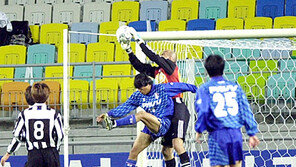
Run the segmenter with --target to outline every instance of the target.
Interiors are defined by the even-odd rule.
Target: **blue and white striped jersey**
[[[254,136],[258,132],[257,125],[251,110],[245,94],[239,85],[230,81],[226,80],[221,76],[218,77],[212,77],[210,81],[202,85],[199,89],[196,95],[195,107],[198,114],[198,119],[196,123],[195,129],[198,133],[202,133],[205,129],[210,132],[220,129],[227,128],[239,128],[244,125],[249,136]]]
[[[126,102],[116,108],[109,111],[108,114],[111,117],[121,117],[128,114],[129,113],[133,110],[139,107],[143,108],[146,112],[150,113],[155,116],[159,118],[167,117],[172,116],[174,111],[174,107],[173,102],[171,97],[173,97],[178,94],[186,91],[190,91],[194,93],[195,93],[197,89],[198,88],[194,85],[183,83],[178,83],[174,83],[160,84],[156,84],[152,85],[151,91],[146,95],[143,94],[138,91],[134,92]]]

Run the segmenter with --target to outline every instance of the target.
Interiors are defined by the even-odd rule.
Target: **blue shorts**
[[[217,130],[213,132],[210,132],[208,141],[209,149],[209,154],[210,164],[211,166],[222,165],[228,165],[235,164],[237,160],[238,161],[239,161],[243,160],[242,139],[242,134],[240,129],[220,129],[222,130]]]
[[[160,119],[159,117],[158,119],[160,122],[160,127],[158,133],[156,134],[150,131],[146,125],[143,130],[142,131],[142,132],[147,134],[151,136],[152,141],[156,140],[159,137],[161,137],[165,135],[169,129],[171,124],[171,120],[168,118],[164,117]]]

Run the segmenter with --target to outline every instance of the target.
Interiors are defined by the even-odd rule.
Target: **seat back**
[[[255,17],[253,18],[246,18],[245,21],[245,29],[272,29],[273,25],[271,24],[273,24],[273,20],[271,18],[267,17]]]
[[[94,3],[85,3],[83,6],[83,22],[94,22],[100,24],[104,22],[108,22],[112,19],[110,19],[111,13],[111,3],[101,2],[97,2],[99,3],[92,2]]]
[[[3,79],[8,79],[6,80],[0,80],[0,88],[2,88],[3,83],[9,82],[13,82],[13,80],[12,80],[14,77],[14,68],[0,68],[0,78]]]
[[[226,18],[222,19],[218,19],[216,22],[216,30],[230,30],[243,29],[244,27],[244,23],[243,19],[235,18]]]
[[[70,51],[68,53],[70,56],[70,60],[68,60],[72,63],[83,62],[85,62],[86,51],[86,47],[85,44],[73,43],[71,43],[67,46],[70,47]],[[60,49],[58,52],[58,63],[63,63],[63,50]]]
[[[122,49],[121,45],[118,43],[116,43],[115,46],[116,47],[115,52],[115,61],[129,61],[129,57],[126,51]],[[134,53],[135,53],[136,44],[135,42],[131,42],[131,47]]]
[[[139,2],[127,1],[122,1],[118,2],[114,2],[112,5],[112,12],[111,10],[112,17],[111,21],[123,21],[128,23],[134,21],[138,21],[139,19],[139,14],[140,6]]]
[[[53,44],[57,47],[58,47],[62,46],[63,42],[63,31],[64,29],[68,29],[68,25],[64,24],[54,23],[50,23],[52,24],[45,24],[41,25],[40,39],[40,43],[43,44]]]
[[[238,18],[242,19],[255,17],[256,4],[256,0],[229,0],[228,3],[228,18]]]
[[[130,22],[128,26],[131,27],[133,27],[137,32],[146,31],[156,31],[157,27],[157,25],[155,21],[151,21],[147,20],[148,21],[138,21]]]
[[[185,31],[186,29],[186,21],[180,20],[167,20],[163,21],[160,21],[159,24],[159,31]]]
[[[134,78],[122,78],[119,83],[120,92],[120,96],[119,101],[120,103],[124,103],[136,90],[136,88],[134,86]]]
[[[174,0],[171,5],[171,19],[174,20],[182,20],[186,21],[194,19],[197,19],[198,17],[199,1],[197,0]]]
[[[285,15],[286,16],[296,16],[296,1],[294,0],[286,0]]]
[[[140,2],[141,7],[140,10],[140,20],[143,21],[149,20],[151,21],[155,21],[156,23],[160,23],[158,22],[166,20],[168,19],[168,2],[166,1],[142,1],[144,2]]]
[[[38,25],[49,24],[51,23],[52,13],[52,6],[48,4],[34,4],[30,5],[26,5],[25,8],[25,17],[24,15],[25,20],[28,20],[30,25]]]
[[[296,17],[294,16],[283,16],[281,17],[276,17],[274,20],[274,28],[280,29],[281,28],[296,28]]]
[[[227,16],[227,0],[209,0],[211,1],[205,0],[201,0],[200,3],[199,15],[199,19],[212,19],[216,20],[222,18],[226,18]]]
[[[260,49],[247,49],[237,48],[233,48],[232,50],[232,54],[234,58],[250,59],[251,58],[259,58],[261,55]],[[241,46],[245,46],[258,45],[262,42],[261,41],[260,39],[236,39],[236,41],[238,41]]]
[[[34,45],[30,45],[28,48],[27,59],[27,64],[41,64],[54,63],[55,61],[56,53],[56,49],[54,45],[44,44],[38,44]]]
[[[72,32],[73,31],[84,32],[94,33],[98,33],[98,29],[99,27],[98,23],[90,22],[83,22],[79,23],[73,23],[71,27]],[[73,33],[70,35],[71,43],[82,43],[88,45],[86,44],[98,42],[98,37],[96,35],[82,34]]]
[[[6,5],[0,6],[0,11],[5,13],[7,17],[10,21],[23,21],[23,18],[24,6],[18,5],[14,4],[16,5]]]
[[[195,19],[193,20],[189,20],[187,23],[187,30],[215,30],[215,20],[209,19]]]
[[[88,78],[74,78],[74,80],[85,80],[89,82],[93,81],[93,67],[92,65],[88,65],[86,66],[74,66],[74,72],[73,77],[90,77]],[[102,66],[100,65],[95,65],[95,76],[98,77],[96,76],[101,76],[102,74]],[[101,78],[97,78],[95,79],[99,79]]]
[[[271,17],[273,20],[275,17],[279,17],[284,15],[285,1],[286,0],[275,0],[277,1],[269,0],[257,0],[256,5],[257,3],[256,12],[256,16],[263,17]]]
[[[100,24],[100,28],[99,32],[103,34],[116,34],[117,29],[121,26],[126,24],[125,22],[115,21],[112,21],[108,22],[104,22]],[[113,43],[117,42],[117,40],[115,36],[108,36],[102,35],[100,36],[99,37],[99,42],[115,42]]]
[[[116,76],[127,75],[131,75],[132,66],[128,64],[123,64],[125,65],[104,65],[103,68],[103,76]]]
[[[90,43],[87,48],[87,53],[86,62],[94,62],[92,61],[99,62],[110,62],[114,61],[114,54],[115,50],[114,45],[113,43],[97,42],[99,43]]]
[[[63,84],[63,67],[61,66],[47,66],[49,67],[45,67],[45,80],[50,81],[57,81],[61,84]],[[73,76],[73,66],[70,66],[70,71],[68,75],[71,77]],[[50,78],[52,77],[62,77],[60,78]]]
[[[14,78],[16,82],[27,82],[31,83],[41,81],[41,79],[43,76],[44,68],[42,67],[16,67],[15,70],[14,74]],[[22,78],[29,78],[31,79],[26,79],[20,80]],[[35,79],[35,78],[39,78],[40,79]],[[18,80],[16,80],[17,78]]]
[[[53,23],[58,23],[67,24],[69,25],[73,23],[77,23],[80,22],[81,11],[81,7],[80,4],[72,3],[64,3],[60,4],[54,4],[53,7]]]
[[[26,46],[20,45],[8,45],[0,47],[0,64],[25,64],[26,58],[26,53],[27,49]]]

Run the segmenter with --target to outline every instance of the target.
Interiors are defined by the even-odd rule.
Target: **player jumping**
[[[152,80],[145,73],[141,73],[135,76],[134,86],[139,90],[134,92],[126,102],[116,108],[111,110],[107,113],[101,115],[97,117],[97,122],[103,122],[107,125],[107,129],[111,129],[120,126],[136,124],[137,122],[141,121],[146,125],[142,131],[137,137],[130,152],[128,159],[126,162],[126,167],[135,167],[138,154],[147,147],[156,139],[165,135],[169,129],[171,123],[171,119],[174,111],[173,101],[171,97],[183,92],[188,91],[195,93],[198,88],[194,85],[183,83],[154,84]],[[141,107],[143,110],[135,114],[133,114],[117,120],[110,119],[124,116],[139,107]]]
[[[241,167],[241,163],[243,159],[242,138],[241,127],[244,125],[249,136],[249,147],[256,147],[259,143],[259,139],[255,136],[258,131],[256,123],[245,94],[239,85],[230,81],[226,80],[222,77],[224,69],[225,62],[222,57],[215,55],[211,55],[206,58],[204,65],[211,79],[210,81],[200,86],[200,87],[196,96],[196,100],[195,104],[198,117],[195,128],[196,132],[196,140],[200,143],[199,139],[203,131],[206,130],[210,133],[208,139],[210,165],[216,167],[228,166],[233,167]]]

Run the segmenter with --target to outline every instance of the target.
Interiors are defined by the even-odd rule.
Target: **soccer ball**
[[[130,42],[132,38],[132,34],[131,34],[128,26],[122,25],[124,26],[121,26],[117,29],[116,34],[118,42],[121,43],[126,44]]]

